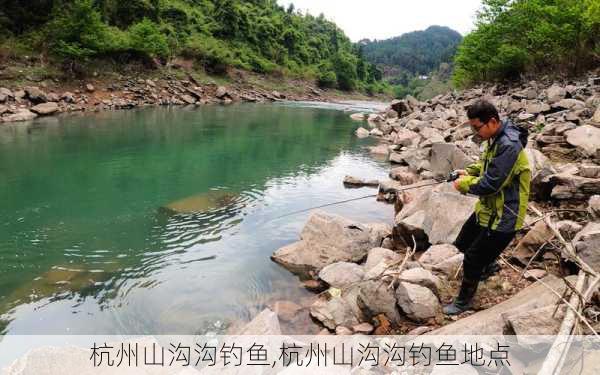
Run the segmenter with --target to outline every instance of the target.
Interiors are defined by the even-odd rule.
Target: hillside
[[[457,48],[463,37],[457,32],[447,27],[437,26],[432,26],[424,30],[407,33],[391,39],[370,41],[366,40],[361,42],[364,55],[368,61],[382,67],[386,75],[390,77],[403,74],[416,75],[427,75],[438,68],[441,63],[451,63]]]
[[[132,62],[148,68],[162,67],[179,58],[193,61],[194,68],[215,75],[224,74],[230,67],[267,75],[293,77],[316,81],[323,87],[347,90],[381,90],[376,86],[382,74],[358,55],[358,49],[338,27],[323,16],[304,15],[294,10],[293,6],[286,9],[279,6],[275,0],[130,0],[125,2],[112,0],[38,0],[34,1],[6,0],[0,10],[0,65],[11,65],[20,60],[33,60],[46,69],[51,65],[74,76],[84,76],[100,66],[114,66],[116,70]]]

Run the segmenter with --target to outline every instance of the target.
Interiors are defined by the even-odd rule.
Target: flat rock
[[[27,109],[20,109],[15,113],[2,117],[2,120],[6,122],[18,122],[29,121],[35,119],[38,115],[32,112]]]
[[[600,195],[595,195],[591,197],[590,198],[588,202],[588,211],[592,217],[595,221],[600,221]]]
[[[397,304],[408,317],[413,320],[419,322],[426,321],[429,319],[439,317],[441,314],[441,306],[438,299],[431,290],[425,287],[410,283],[405,282],[401,282],[397,288],[396,291]]]
[[[378,187],[380,183],[376,180],[364,180],[356,177],[350,176],[345,176],[343,182],[344,185],[354,187]]]
[[[549,177],[548,180],[554,186],[551,193],[552,198],[560,200],[587,200],[591,195],[600,194],[600,179],[594,179],[577,176],[565,173],[559,173]]]
[[[362,267],[354,263],[344,262],[337,262],[339,263],[334,263],[323,268],[319,273],[319,278],[332,287],[341,289],[345,288],[362,280],[365,272]]]
[[[387,156],[390,152],[388,145],[382,144],[383,145],[373,146],[375,147],[370,147],[369,150],[371,154]],[[372,130],[371,135],[376,135]],[[382,134],[380,130],[381,135],[383,135],[383,132]]]
[[[362,323],[352,327],[352,329],[354,333],[367,335],[373,332],[374,328],[371,324],[367,323]]]
[[[540,269],[530,269],[525,272],[523,276],[527,279],[531,281],[536,281],[539,279],[543,279],[548,273],[546,270]]]
[[[546,224],[544,221],[538,221],[519,242],[512,253],[512,257],[520,262],[524,266],[528,264],[530,260],[542,246],[555,237],[554,234]]]
[[[600,129],[589,125],[584,125],[575,129],[565,132],[567,142],[582,151],[585,155],[590,156],[594,155],[599,148],[600,150]]]
[[[397,167],[390,170],[389,177],[396,181],[400,182],[401,185],[412,185],[417,183],[420,179],[418,175],[410,170],[408,167]]]
[[[502,335],[504,330],[505,323],[502,315],[528,311],[547,306],[554,306],[558,298],[555,294],[548,290],[547,287],[537,282],[522,290],[511,298],[498,304],[428,333],[430,335]],[[557,291],[561,296],[566,287],[562,280],[552,275],[548,275],[543,279],[544,283]],[[574,285],[574,278],[570,276],[566,278]]]
[[[513,311],[501,314],[505,324],[505,329],[506,334],[521,336],[517,338],[522,345],[524,336],[533,335],[553,336],[558,334],[564,315],[564,309],[559,309],[557,314],[553,317],[555,306],[544,306],[539,308],[527,311]]]
[[[39,104],[31,108],[31,111],[39,115],[50,115],[56,113],[59,109],[58,104],[55,102],[49,102],[45,103]]]
[[[276,251],[271,258],[282,266],[304,278],[312,278],[327,265],[339,262],[359,262],[366,257],[369,250],[379,246],[386,235],[389,226],[378,226],[361,224],[336,215],[331,215],[320,211],[311,215],[300,235],[301,241],[284,247]]]
[[[355,114],[351,114],[350,117],[352,120],[359,121],[364,121],[365,119],[365,114],[363,113],[353,113]]]

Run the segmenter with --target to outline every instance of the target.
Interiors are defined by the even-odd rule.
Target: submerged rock
[[[200,194],[186,198],[173,202],[161,207],[161,209],[172,214],[179,214],[198,213],[205,212],[230,205],[236,201],[237,197],[236,195],[225,191],[211,191],[209,192]]]
[[[237,335],[281,335],[281,329],[279,321],[277,314],[269,309],[265,309],[258,315],[249,323],[238,332]]]
[[[369,136],[370,134],[370,132],[368,130],[361,127],[357,129],[355,133],[358,138],[365,138]]]

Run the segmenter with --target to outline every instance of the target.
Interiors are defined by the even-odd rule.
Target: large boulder
[[[577,147],[584,155],[591,156],[595,154],[598,149],[600,149],[600,129],[589,125],[584,125],[572,130],[565,132],[567,142],[573,146]]]
[[[459,169],[465,169],[469,164],[473,163],[473,159],[470,158],[454,144],[450,143],[434,143],[431,152],[430,164],[431,170],[436,177],[447,177],[451,171]]]
[[[340,262],[352,262],[357,263],[364,259],[371,248],[379,247],[388,229],[388,225],[364,225],[336,215],[331,215],[324,212],[315,212],[309,219],[301,233],[301,241],[286,246],[276,251],[271,258],[289,270],[304,278],[314,278],[319,271],[329,264]]]
[[[439,300],[430,289],[419,285],[405,282],[401,282],[397,288],[396,291],[397,304],[408,317],[412,320],[419,322],[427,321],[429,319],[439,317],[441,314],[441,306]]]
[[[575,245],[575,249],[580,258],[597,272],[600,272],[600,222],[589,222],[583,229],[583,230],[576,235],[573,241]]]
[[[42,116],[46,115],[50,115],[56,113],[59,109],[58,104],[55,102],[49,102],[45,103],[39,104],[31,108],[31,111],[37,114]]]
[[[548,102],[552,104],[553,103],[557,102],[565,98],[567,93],[565,89],[561,87],[556,84],[555,84],[546,90],[546,94]]]
[[[368,130],[361,127],[355,131],[356,136],[359,138],[365,138],[369,136],[370,134],[370,132]]]
[[[314,318],[318,320],[326,327],[334,331],[338,326],[351,327],[360,323],[364,320],[357,301],[360,285],[358,285],[341,291],[336,289],[336,293],[328,299],[320,298],[310,307],[310,313]]]
[[[369,250],[366,262],[363,266],[365,271],[367,273],[375,267],[381,262],[385,262],[391,265],[392,263],[397,262],[402,258],[401,255],[391,250],[383,248],[374,248]]]
[[[559,173],[549,177],[548,181],[554,186],[552,190],[551,197],[560,200],[587,200],[591,195],[600,194],[600,179],[587,178],[566,173]]]
[[[357,283],[363,279],[365,272],[362,267],[354,263],[344,262],[338,262],[324,267],[319,273],[319,278],[332,287],[342,289]]]
[[[445,183],[430,189],[424,193],[417,199],[404,206],[395,219],[395,224],[393,233],[395,241],[406,246],[412,246],[413,236],[421,249],[427,248],[429,244],[446,244],[454,242],[461,228],[473,211],[476,202],[475,198],[460,194],[453,189],[450,184]]]
[[[224,99],[225,97],[230,96],[228,91],[226,87],[222,86],[219,86],[216,91],[215,96],[216,97],[220,99]]]
[[[420,135],[413,131],[406,129],[402,128],[397,131],[393,141],[394,144],[409,147],[417,145],[420,139]]]
[[[396,306],[396,299],[393,288],[388,288],[388,283],[381,280],[368,280],[360,284],[357,300],[357,303],[366,321],[369,321],[378,315],[383,314],[394,324],[398,324],[401,320],[399,312]]]
[[[546,224],[544,221],[538,221],[520,241],[512,253],[512,258],[518,261],[525,267],[531,259],[538,251],[541,247],[554,238],[554,234]]]
[[[25,87],[24,90],[28,99],[33,103],[36,104],[43,103],[47,102],[47,94],[39,88],[37,87]]]

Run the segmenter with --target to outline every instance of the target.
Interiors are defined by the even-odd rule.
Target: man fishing
[[[474,131],[485,141],[485,148],[478,162],[467,167],[466,170],[456,171],[461,177],[454,182],[454,188],[464,194],[472,194],[479,197],[474,212],[463,226],[454,245],[464,254],[463,269],[463,278],[459,294],[452,303],[444,307],[444,314],[455,315],[470,309],[480,280],[484,280],[500,269],[495,260],[510,243],[518,230],[522,228],[527,208],[530,188],[531,170],[524,148],[527,142],[527,132],[518,127],[509,120],[501,121],[497,110],[491,103],[481,100],[470,106],[467,111],[469,122]]]

